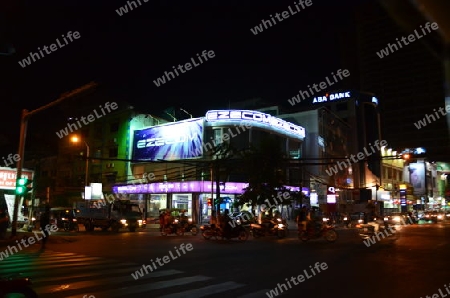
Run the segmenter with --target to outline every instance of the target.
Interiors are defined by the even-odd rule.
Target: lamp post
[[[88,186],[89,165],[90,149],[90,148],[86,141],[83,140],[87,150],[86,151],[86,155],[85,172],[85,186]],[[71,138],[71,142],[75,143],[79,143],[80,142],[80,138],[76,136],[72,136]]]

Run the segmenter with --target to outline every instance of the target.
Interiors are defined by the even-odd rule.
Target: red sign
[[[16,185],[17,176],[16,175],[16,169],[13,169],[4,167],[0,167],[0,189],[15,189]],[[30,181],[32,181],[34,172],[35,171],[29,170],[22,169],[22,177],[20,178],[26,178]]]

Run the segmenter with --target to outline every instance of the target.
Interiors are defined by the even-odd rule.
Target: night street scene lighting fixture
[[[89,164],[90,150],[89,146],[86,141],[83,141],[86,147],[86,156],[85,173],[85,186],[88,186],[88,180],[89,168]],[[73,143],[80,143],[81,141],[81,139],[77,136],[72,136],[69,140]]]

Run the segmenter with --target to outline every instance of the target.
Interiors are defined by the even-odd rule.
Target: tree
[[[284,205],[291,205],[293,198],[278,200],[279,193],[290,192],[283,186],[285,183],[284,167],[285,169],[285,156],[281,149],[279,139],[273,134],[262,139],[258,147],[253,146],[240,152],[241,164],[238,170],[247,177],[249,185],[241,196],[238,196],[235,202],[235,206],[239,207],[245,205],[253,209],[258,205]]]

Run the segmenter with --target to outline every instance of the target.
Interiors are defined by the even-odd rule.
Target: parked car
[[[441,220],[443,220],[443,215],[440,214],[436,211],[427,211],[429,212],[424,212],[424,214],[422,218],[421,219],[427,222],[436,223]]]
[[[411,215],[407,213],[396,212],[384,216],[384,222],[389,225],[397,225],[412,224],[417,222],[417,220]]]

